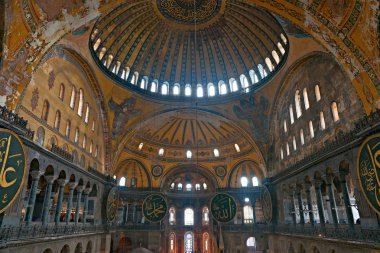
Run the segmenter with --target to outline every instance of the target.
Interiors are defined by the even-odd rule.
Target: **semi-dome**
[[[142,0],[138,1],[126,1],[100,17],[94,26],[90,40],[90,49],[95,60],[101,69],[109,76],[119,83],[131,89],[152,97],[170,99],[194,99],[203,100],[207,97],[221,97],[255,90],[267,82],[276,72],[286,59],[288,47],[288,41],[283,29],[277,20],[268,12],[243,1],[199,0],[194,1],[178,0],[163,0],[157,1]]]

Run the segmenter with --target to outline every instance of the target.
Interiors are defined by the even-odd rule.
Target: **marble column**
[[[35,203],[36,199],[38,184],[39,179],[40,175],[39,171],[31,171],[30,174],[32,178],[32,182],[31,187],[29,192],[29,196],[28,209],[26,219],[26,224],[28,225],[31,223],[34,210]]]
[[[133,204],[133,208],[132,219],[133,223],[136,223],[137,221],[137,204],[135,201]]]
[[[50,176],[45,176],[47,183],[45,194],[44,205],[43,203],[42,219],[42,223],[43,225],[47,225],[49,221],[49,212],[52,189],[52,188],[54,177],[53,175],[48,175]]]
[[[315,221],[313,207],[312,203],[311,192],[311,188],[312,184],[310,182],[306,182],[308,183],[305,183],[305,189],[307,201],[308,211],[309,209],[309,216],[310,222],[314,227]]]
[[[296,190],[297,195],[299,211],[300,219],[300,224],[305,224],[304,212],[303,210],[302,193],[302,189],[299,185],[299,187],[297,187],[297,192]]]
[[[128,202],[124,202],[123,209],[122,224],[125,225],[127,221],[128,209]]]
[[[63,199],[64,193],[64,188],[66,181],[65,179],[59,179],[57,180],[59,187],[58,200],[57,202],[55,216],[55,223],[57,226],[60,222],[60,218],[62,206]]]
[[[315,180],[315,188],[317,204],[319,217],[320,221],[320,223],[323,227],[325,224],[325,218],[323,202],[322,194],[321,189],[322,181],[320,180]]]
[[[253,223],[255,224],[257,223],[256,218],[256,200],[253,196],[252,201],[253,215]]]
[[[69,189],[69,197],[67,201],[66,214],[66,225],[69,224],[69,223],[71,219],[71,212],[73,196],[75,187],[76,187],[76,183],[74,182],[70,182],[68,183]]]
[[[343,199],[345,204],[346,215],[348,220],[348,223],[350,228],[354,228],[354,220],[349,193],[347,184],[346,177],[348,173],[345,171],[340,171],[339,175],[340,177],[340,181],[343,195]]]
[[[291,211],[290,209],[291,213],[294,226],[297,222],[296,217],[295,200],[294,201],[295,195],[295,193],[293,189],[290,189],[290,193],[291,207]]]
[[[85,226],[86,223],[86,221],[88,210],[88,197],[89,193],[91,190],[91,188],[86,188],[83,192],[84,200],[83,217],[82,222]]]
[[[84,188],[83,186],[79,186],[77,187],[76,206],[74,220],[75,225],[79,224],[78,223],[79,217],[80,206],[81,202],[82,194]]]
[[[326,179],[327,179],[327,186],[329,195],[329,199],[331,210],[333,221],[334,225],[337,226],[338,224],[338,218],[336,204],[334,191],[333,186],[333,177],[330,175],[328,175]]]

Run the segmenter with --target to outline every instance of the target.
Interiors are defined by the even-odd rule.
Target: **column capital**
[[[78,187],[76,188],[77,192],[84,192],[82,191],[86,188],[82,185],[78,185],[80,186],[76,186]]]
[[[333,183],[334,175],[332,174],[327,174],[326,179],[328,185],[331,185]]]
[[[34,171],[30,171],[30,173],[29,173],[32,177],[33,180],[38,180],[40,176],[40,171],[36,170],[32,170]]]
[[[310,191],[310,190],[312,186],[312,182],[305,182],[305,189],[306,191]]]
[[[74,190],[77,185],[75,182],[69,182],[68,185],[70,190]]]
[[[349,171],[341,170],[339,172],[339,177],[340,181],[346,182],[346,178],[349,173],[347,172]]]
[[[315,188],[320,188],[323,182],[322,179],[316,179],[315,178],[314,183]]]
[[[48,175],[46,176],[45,177],[45,178],[48,184],[53,184],[54,179],[54,175]]]
[[[87,195],[91,192],[91,188],[85,188],[83,191],[84,196],[85,195]]]
[[[66,180],[64,179],[58,179],[57,182],[59,186],[64,186],[66,184]]]

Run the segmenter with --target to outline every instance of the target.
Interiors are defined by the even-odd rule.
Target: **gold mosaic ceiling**
[[[119,83],[125,86],[150,96],[154,95],[170,97],[208,97],[250,91],[263,85],[280,67],[286,58],[288,46],[286,35],[279,23],[269,12],[265,11],[243,1],[231,0],[226,1],[212,0],[161,0],[157,1],[145,0],[128,1],[116,7],[111,11],[102,15],[95,24],[90,41],[90,48],[95,60],[103,71]],[[209,90],[210,85],[215,86],[215,92]],[[227,84],[221,88],[223,83]]]

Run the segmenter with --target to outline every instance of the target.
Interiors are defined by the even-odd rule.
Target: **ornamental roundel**
[[[117,187],[113,187],[109,192],[107,199],[106,208],[106,214],[108,223],[112,223],[116,221],[116,217],[118,208],[119,196],[119,192]]]
[[[376,134],[366,139],[360,147],[357,159],[357,172],[359,179],[359,183],[363,193],[368,203],[374,211],[380,214],[380,134]]]
[[[163,171],[163,167],[158,165],[154,165],[153,167],[152,165],[152,174],[154,177],[158,177],[162,175]]]
[[[142,207],[143,214],[146,220],[147,220],[154,223],[159,222],[165,218],[168,208],[168,206],[165,198],[160,194],[152,194],[148,196],[147,196],[144,201]]]
[[[214,196],[211,201],[210,208],[212,214],[215,220],[222,223],[226,223],[229,222],[233,220],[237,212],[237,206],[235,201],[233,197],[229,195],[224,193],[221,193]]]
[[[265,186],[264,185],[264,190],[262,194],[262,208],[264,216],[265,219],[267,223],[271,223],[273,216],[273,207],[271,195],[269,189]]]
[[[26,157],[23,144],[21,140],[14,132],[4,129],[0,129],[0,213],[3,213],[14,201],[17,197],[23,185],[26,173]]]
[[[223,178],[226,176],[226,170],[225,166],[219,166],[215,167],[215,172],[218,177]]]
[[[196,20],[197,24],[205,22],[209,20],[218,14],[221,7],[221,0],[158,0],[157,3],[158,8],[162,14],[167,18],[177,23],[186,24],[194,24]]]

